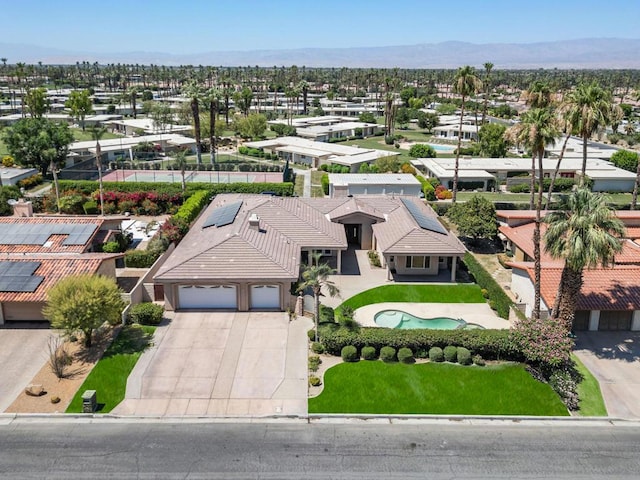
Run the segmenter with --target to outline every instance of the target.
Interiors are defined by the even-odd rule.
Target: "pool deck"
[[[355,311],[354,318],[361,326],[373,327],[377,326],[374,321],[374,316],[379,312],[385,310],[399,310],[426,319],[438,317],[447,317],[457,319],[462,319],[469,323],[473,323],[489,329],[508,329],[512,326],[510,322],[497,316],[487,303],[414,303],[392,302],[383,302],[364,306],[359,308]]]

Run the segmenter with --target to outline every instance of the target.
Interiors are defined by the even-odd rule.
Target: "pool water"
[[[436,152],[447,153],[452,153],[454,152],[456,147],[438,144],[429,144]]]
[[[378,326],[382,327],[398,329],[440,329],[444,330],[459,329],[471,329],[484,328],[475,324],[468,324],[464,320],[445,317],[439,317],[427,319],[415,316],[405,312],[397,310],[384,310],[374,315],[374,321]]]

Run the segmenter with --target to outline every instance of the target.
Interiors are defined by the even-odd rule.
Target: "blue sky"
[[[0,0],[0,10],[3,18],[0,42],[29,44],[78,51],[100,52],[151,51],[184,54],[221,50],[244,50],[405,45],[456,40],[477,43],[509,42],[518,43],[597,37],[639,38],[640,1],[636,0],[456,0],[314,0],[106,0]]]

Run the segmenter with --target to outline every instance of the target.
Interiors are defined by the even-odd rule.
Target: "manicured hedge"
[[[182,220],[189,224],[197,217],[202,210],[210,201],[211,193],[205,189],[197,191],[187,199],[174,215],[174,218]]]
[[[146,249],[148,250],[130,250],[125,253],[125,263],[126,267],[133,268],[148,268],[152,266],[158,258],[162,255],[163,251],[156,249],[152,250]]]
[[[164,313],[164,307],[161,305],[149,302],[145,302],[132,306],[129,312],[129,320],[133,323],[137,323],[143,325],[157,325],[161,323]]]
[[[359,351],[365,346],[373,347],[378,351],[387,346],[391,346],[397,350],[404,347],[411,349],[416,358],[427,358],[429,351],[432,347],[444,348],[450,345],[465,347],[474,354],[478,354],[487,359],[496,359],[520,361],[524,358],[517,344],[511,339],[509,330],[472,329],[468,330],[388,329],[373,327],[362,327],[356,331],[324,325],[320,330],[320,339],[327,353],[334,355],[340,355],[343,347],[348,345],[355,346]]]
[[[487,290],[492,308],[494,308],[500,317],[508,320],[510,309],[513,303],[500,286],[495,280],[473,256],[473,255],[467,252],[464,257],[463,261],[469,271],[473,276],[477,284],[483,289]]]
[[[329,178],[328,174],[323,174],[321,178],[321,183],[324,195],[329,195]]]

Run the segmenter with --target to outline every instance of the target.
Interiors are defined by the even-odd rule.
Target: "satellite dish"
[[[8,201],[7,199],[7,203],[11,206],[12,206],[18,203],[17,200],[13,199],[9,199]]]

